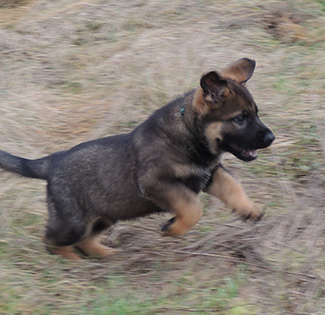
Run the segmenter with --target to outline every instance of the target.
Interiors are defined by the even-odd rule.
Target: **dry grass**
[[[247,314],[324,314],[325,310],[325,234],[324,161],[325,155],[324,122],[324,27],[324,1],[257,1],[253,0],[209,1],[161,1],[41,0],[19,1],[1,1],[0,10],[0,129],[1,149],[32,158],[70,147],[80,142],[112,134],[128,131],[169,100],[197,85],[201,74],[212,69],[218,69],[241,56],[257,59],[257,71],[248,85],[259,105],[262,119],[276,132],[277,140],[271,149],[264,151],[256,162],[246,164],[227,156],[224,163],[240,178],[250,195],[266,209],[267,215],[260,224],[242,223],[224,210],[219,202],[204,195],[205,215],[199,224],[186,236],[176,239],[160,238],[159,227],[168,217],[156,216],[118,225],[102,240],[124,251],[107,261],[88,261],[78,264],[62,261],[46,252],[40,240],[46,217],[44,183],[0,172],[0,314],[182,314],[194,313]]]

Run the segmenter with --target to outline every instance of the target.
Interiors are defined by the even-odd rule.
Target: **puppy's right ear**
[[[220,77],[217,72],[213,71],[208,73],[203,76],[202,77],[200,81],[200,85],[203,91],[203,96],[206,102],[211,104],[212,105],[217,105],[218,102],[225,96],[229,93],[226,80],[220,78]]]

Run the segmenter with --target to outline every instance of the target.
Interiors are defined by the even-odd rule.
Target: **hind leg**
[[[104,258],[109,256],[119,251],[118,250],[108,247],[100,243],[99,234],[104,230],[111,226],[113,223],[108,220],[103,218],[99,218],[93,221],[90,225],[90,233],[86,236],[84,240],[83,240],[77,244],[77,248],[86,254],[90,256],[96,256],[94,257]]]
[[[59,255],[63,258],[71,260],[81,260],[81,258],[74,250],[75,247],[83,253],[87,255],[102,258],[107,257],[119,251],[114,249],[113,249],[100,243],[99,235],[101,231],[109,227],[111,224],[105,223],[108,221],[99,219],[94,223],[89,223],[87,228],[83,228],[77,227],[69,228],[62,226],[60,230],[53,230],[53,227],[47,229],[44,239],[44,241],[47,245],[51,253]],[[101,230],[98,229],[98,223],[101,225]],[[53,238],[53,234],[55,234],[55,238]]]
[[[89,236],[78,244],[77,247],[79,249],[86,254],[90,256],[96,256],[94,257],[104,258],[116,253],[118,250],[108,247],[100,243],[100,241],[98,237],[94,236]]]
[[[80,260],[81,258],[75,253],[74,248],[76,248],[85,254],[92,256],[106,257],[112,254],[116,251],[101,244],[98,237],[99,234],[114,223],[105,218],[98,217],[94,217],[94,214],[88,212],[84,209],[80,209],[77,202],[71,197],[60,194],[58,198],[54,198],[48,189],[48,199],[49,217],[47,229],[43,239],[52,254],[57,254],[64,258],[74,260]]]
[[[43,237],[43,240],[47,247],[50,252],[50,253],[61,256],[62,258],[70,260],[74,260],[76,261],[81,260],[81,257],[74,252],[74,250],[73,246],[57,246],[51,245],[46,236],[45,234]]]
[[[82,240],[87,233],[87,217],[85,217],[84,212],[79,209],[76,203],[74,203],[72,199],[66,199],[53,201],[53,197],[48,193],[48,200],[49,218],[47,228],[43,240],[51,253],[59,255],[63,258],[73,260],[78,260],[82,259],[74,252],[74,246]]]
[[[48,226],[44,236],[43,240],[47,247],[50,253],[61,256],[63,258],[71,260],[81,260],[81,258],[74,250],[74,245],[79,242],[80,239],[82,239],[82,232],[78,238],[70,236],[75,233],[71,228],[70,232],[65,226],[61,226],[61,228],[54,229]]]
[[[48,228],[43,237],[43,240],[46,245],[46,246],[50,253],[61,256],[62,258],[72,260],[81,260],[81,257],[77,254],[75,253],[74,248],[74,242],[66,242],[67,244],[71,243],[71,245],[62,245],[62,243],[58,243],[54,238],[50,236],[53,231],[49,233],[49,229]]]

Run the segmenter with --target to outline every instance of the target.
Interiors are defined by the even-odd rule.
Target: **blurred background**
[[[159,227],[170,215],[159,215],[119,224],[102,237],[104,243],[123,250],[120,254],[103,261],[89,260],[79,263],[73,263],[48,254],[41,240],[47,217],[44,182],[20,177],[0,170],[0,314],[309,314],[325,314],[325,198],[324,194],[325,170],[325,108],[324,104],[325,76],[325,0],[268,1],[246,0],[195,1],[119,0],[0,0],[0,149],[28,158],[37,158],[91,139],[130,131],[149,116],[153,111],[198,85],[202,74],[211,70],[219,70],[241,57],[256,59],[256,70],[248,85],[259,107],[260,118],[275,132],[276,140],[270,148],[260,152],[259,159],[247,164],[227,154],[224,163],[242,183],[249,195],[267,212],[261,223],[242,222],[215,199],[203,194],[204,217],[186,236],[174,239],[160,237]]]

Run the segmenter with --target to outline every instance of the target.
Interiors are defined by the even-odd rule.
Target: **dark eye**
[[[245,110],[242,114],[237,116],[232,119],[235,123],[240,124],[240,125],[244,123],[245,121],[249,116],[249,112]]]
[[[233,119],[234,122],[238,124],[243,124],[246,118],[244,115],[239,115],[234,118]]]

